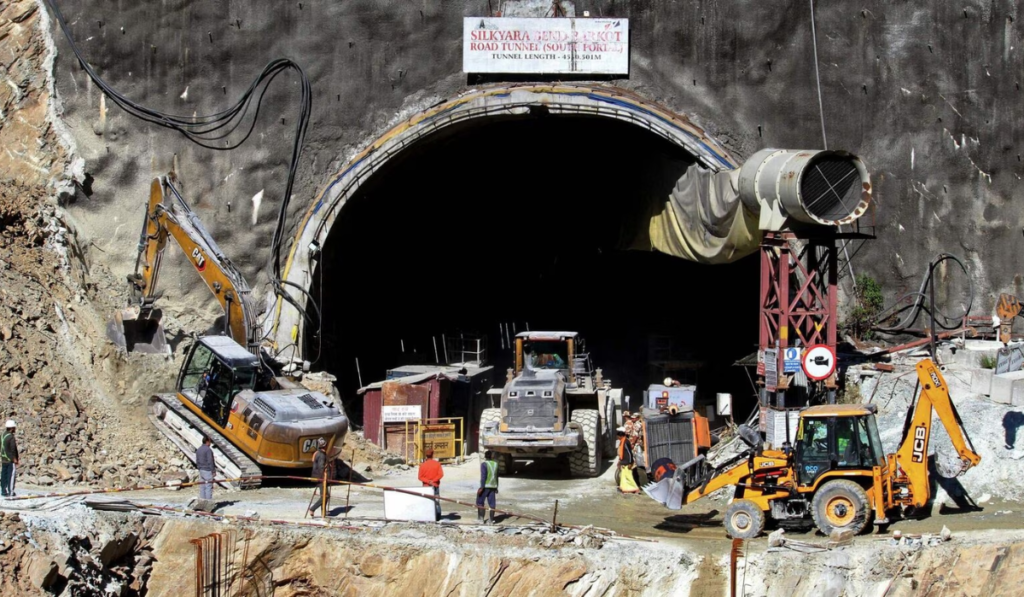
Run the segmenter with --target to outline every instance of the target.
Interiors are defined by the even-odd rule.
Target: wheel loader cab
[[[796,437],[796,470],[799,484],[803,486],[812,485],[820,476],[829,471],[856,470],[870,472],[874,466],[884,466],[885,458],[873,411],[860,405],[850,407],[834,406],[811,407],[802,414]]]
[[[226,424],[234,397],[241,391],[254,389],[259,371],[259,360],[228,337],[213,336],[200,338],[191,348],[178,380],[178,391],[202,409],[205,414],[222,427]]]
[[[524,369],[541,370],[555,370],[562,371],[567,383],[575,383],[575,373],[573,364],[579,341],[577,332],[522,332],[516,336],[516,358],[514,371],[515,375],[522,373]]]

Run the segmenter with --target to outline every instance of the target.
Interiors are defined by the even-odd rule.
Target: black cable
[[[298,166],[298,162],[310,119],[312,107],[311,84],[303,69],[292,60],[283,58],[276,59],[267,64],[249,87],[232,106],[220,112],[208,115],[188,116],[170,115],[141,105],[122,95],[102,78],[85,59],[75,42],[68,24],[54,0],[46,0],[79,63],[98,88],[125,112],[144,121],[177,131],[194,143],[204,148],[220,151],[235,149],[243,144],[253,132],[265,94],[271,82],[284,71],[295,70],[300,80],[300,105],[285,189],[280,205],[272,241],[269,268],[271,272],[270,281],[276,295],[295,307],[304,318],[308,318],[306,311],[284,289],[285,284],[298,287],[281,279],[281,251],[288,210]],[[225,142],[223,146],[212,144],[232,135],[245,121],[255,97],[255,109],[244,135],[235,142]],[[308,292],[300,288],[318,313],[319,309]]]
[[[969,292],[969,299],[962,315],[953,318],[936,308],[936,326],[948,330],[956,329],[962,325],[964,319],[971,311],[975,297],[975,288],[969,272],[965,264],[957,257],[948,253],[941,253],[930,263],[927,271],[923,277],[918,291],[907,293],[899,297],[893,305],[883,310],[875,317],[875,321],[884,321],[905,311],[910,310],[909,314],[892,326],[885,326],[875,325],[872,329],[889,333],[897,333],[907,329],[917,318],[922,311],[930,314],[930,310],[924,305],[927,295],[926,291],[929,285],[934,283],[934,270],[943,262],[949,260],[956,262],[960,267],[967,277]],[[902,302],[911,297],[915,298],[913,304],[900,306]],[[946,321],[939,321],[940,317]]]

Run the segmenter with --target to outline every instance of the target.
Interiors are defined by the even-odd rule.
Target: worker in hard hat
[[[0,497],[14,497],[16,468],[20,463],[18,448],[15,436],[16,424],[14,420],[7,420],[4,432],[0,438]]]
[[[329,503],[330,495],[330,486],[324,495],[320,495],[323,490],[323,481],[325,476],[330,477],[330,468],[326,452],[327,442],[325,438],[322,437],[317,440],[317,452],[314,454],[312,466],[311,476],[317,480],[310,506],[308,511],[310,516],[315,516],[317,511],[321,508],[322,502],[326,499]],[[328,513],[326,510],[321,514],[326,517]]]
[[[425,459],[420,465],[418,471],[418,478],[425,487],[432,487],[434,496],[439,498],[439,484],[444,475],[442,467],[439,461],[434,459],[434,451],[432,447],[428,447],[424,452]],[[439,499],[435,499],[435,521],[439,521],[441,517],[441,505]]]
[[[630,414],[629,422],[624,427],[633,450],[635,463],[640,466],[646,466],[644,459],[644,439],[643,422],[638,412],[634,412]]]

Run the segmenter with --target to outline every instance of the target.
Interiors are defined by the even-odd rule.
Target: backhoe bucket
[[[662,504],[671,510],[679,510],[682,506],[685,490],[682,477],[676,473],[670,476],[666,476],[660,481],[656,483],[650,483],[642,488],[647,495],[656,501]]]
[[[115,312],[114,318],[107,323],[107,336],[115,345],[129,353],[170,354],[171,350],[166,341],[164,329],[161,323],[161,313],[155,309],[149,317],[140,317],[136,311],[129,309]]]

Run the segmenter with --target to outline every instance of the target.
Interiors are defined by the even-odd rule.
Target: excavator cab
[[[851,407],[837,406],[813,407],[801,415],[796,441],[796,470],[798,483],[803,486],[812,485],[819,476],[829,471],[838,470],[870,472],[874,466],[885,466],[885,457],[872,408],[860,404]]]
[[[185,364],[180,373],[177,388],[178,392],[197,405],[205,414],[222,427],[226,424],[234,397],[242,391],[254,389],[259,375],[259,363],[258,358],[243,349],[226,336],[209,336],[198,339],[191,348]]]

